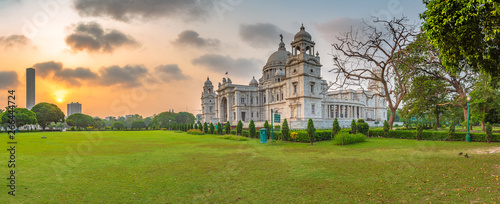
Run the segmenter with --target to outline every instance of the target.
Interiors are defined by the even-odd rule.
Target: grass
[[[350,203],[358,202],[432,203],[464,203],[468,202],[489,203],[500,202],[500,154],[474,154],[476,150],[496,147],[500,144],[407,140],[376,138],[369,138],[366,142],[345,146],[332,145],[331,141],[319,142],[314,144],[282,143],[278,145],[260,144],[258,139],[239,141],[218,138],[213,135],[191,135],[166,131],[111,131],[107,132],[78,132],[24,133],[18,134],[17,157],[17,185],[15,198],[7,195],[7,180],[3,179],[0,203],[211,203]],[[8,155],[6,150],[0,152],[4,165],[0,166],[0,171],[5,178],[8,174],[7,163]],[[470,157],[457,156],[458,152],[468,153]],[[6,133],[2,140],[5,148],[7,137]],[[40,138],[47,135],[47,139]]]

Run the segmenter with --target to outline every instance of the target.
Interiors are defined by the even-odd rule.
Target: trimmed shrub
[[[288,123],[286,119],[287,118],[285,118],[282,125],[281,134],[283,138],[282,139],[286,141],[289,141],[290,140],[289,129]]]
[[[226,134],[230,134],[230,122],[228,121],[225,125],[224,127],[226,131]]]
[[[205,122],[203,126],[203,130],[206,135],[208,132],[208,124]]]
[[[485,138],[488,143],[490,143],[492,140],[492,127],[490,123],[488,122],[486,125],[485,130],[486,134],[486,138]]]
[[[363,122],[358,122],[356,126],[357,126],[358,130],[358,131],[356,132],[361,133],[365,135],[368,135],[369,131],[369,126],[368,124],[364,122],[364,119]],[[361,118],[360,120],[362,120]]]
[[[214,134],[215,129],[215,125],[214,127],[213,123],[210,123],[209,128],[209,132],[210,134]]]
[[[341,129],[341,128],[338,122],[337,118],[335,118],[333,124],[332,123],[332,128],[331,132],[330,139],[333,140],[333,137],[339,133]]]
[[[198,129],[190,129],[192,130],[188,130],[187,133],[187,134],[196,135],[203,135],[202,131]]]
[[[448,133],[448,139],[449,141],[453,141],[455,130],[455,124],[453,120],[452,120],[450,124],[450,127]]]
[[[337,134],[334,139],[334,144],[341,145],[355,144],[356,143],[364,142],[366,141],[366,137],[364,134],[360,133],[356,134]]]
[[[217,124],[217,133],[220,135],[222,135],[222,131],[223,127],[221,125],[219,121]]]
[[[356,121],[353,119],[351,123],[351,132],[352,134],[356,134],[357,132],[357,128]]]
[[[242,120],[238,121],[236,129],[237,131],[237,135],[241,135],[242,131],[243,125],[241,121]]]
[[[390,127],[389,128],[389,123],[385,120],[384,119],[384,124],[383,128],[385,136],[386,137],[387,137]]]
[[[316,128],[315,130],[314,124],[312,120],[313,119],[309,119],[307,128],[307,132],[310,140],[311,145],[313,145],[315,138]]]
[[[268,140],[270,137],[270,133],[269,135],[270,131],[270,126],[267,120],[266,120],[264,124],[264,128],[268,131],[265,131],[268,133],[266,133]]]
[[[290,136],[291,141],[296,141],[297,137],[298,137],[298,133],[296,132],[292,132],[291,131]]]
[[[251,120],[249,126],[249,135],[247,135],[247,137],[249,136],[250,138],[254,138],[255,136],[255,134],[256,130],[255,125],[253,120]],[[245,135],[243,132],[244,137]],[[242,131],[244,132],[246,131]]]

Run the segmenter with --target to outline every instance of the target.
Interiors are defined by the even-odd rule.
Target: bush
[[[298,137],[298,133],[296,132],[292,132],[291,131],[290,136],[291,141],[296,141],[297,137]]]
[[[351,131],[354,135],[355,134],[357,133],[357,128],[356,121],[353,119],[351,123]]]
[[[286,117],[283,122],[281,131],[282,139],[283,140],[287,141],[290,140],[289,129],[288,123],[286,119]]]
[[[255,134],[256,130],[255,125],[253,120],[251,120],[249,126],[249,136],[250,138],[254,138],[255,136]]]
[[[356,132],[361,133],[365,135],[368,135],[369,131],[369,125],[367,123],[363,122],[358,122],[356,126],[357,126],[358,130],[358,131]],[[360,120],[362,120],[361,118]]]
[[[230,122],[228,121],[225,125],[224,127],[226,131],[226,134],[230,134]]]
[[[222,131],[223,127],[221,126],[220,122],[218,122],[217,127],[217,131],[219,135],[222,135]],[[196,125],[195,126],[196,128]]]
[[[453,139],[455,131],[455,125],[454,121],[451,121],[450,127],[448,133],[448,139],[449,141],[453,141]]]
[[[389,128],[389,124],[385,119],[383,128],[385,136],[387,137],[390,127]]]
[[[269,135],[270,131],[270,126],[267,120],[266,120],[264,124],[264,128],[266,129],[266,133],[268,140],[270,137],[270,133]]]
[[[450,136],[449,132],[441,131],[422,131],[422,140],[444,141],[448,140],[461,141],[465,141],[466,132],[454,132],[453,136]],[[416,131],[412,130],[390,130],[388,134],[387,138],[412,139],[416,139]],[[471,133],[471,141],[480,142],[487,142],[486,137],[487,137],[485,133]],[[384,137],[384,131],[379,129],[369,131],[371,136],[375,136]],[[491,142],[500,142],[500,134],[492,134]]]
[[[489,144],[492,140],[492,127],[490,123],[488,122],[486,125],[485,129],[486,133],[486,140]]]
[[[316,130],[313,123],[312,119],[309,119],[307,128],[307,132],[310,140],[311,145],[313,145],[315,138]]]
[[[214,134],[215,129],[215,125],[214,127],[213,123],[210,123],[209,128],[209,132],[210,134]]]
[[[332,130],[331,132],[330,139],[333,140],[333,137],[339,133],[341,129],[341,127],[339,125],[337,118],[335,118],[332,126]]]
[[[191,129],[187,131],[187,134],[196,135],[203,135],[202,131],[198,129]]]
[[[397,124],[395,124],[394,127],[399,127],[399,125]]]
[[[281,130],[281,126],[279,125],[275,125],[274,128],[274,130],[280,131]]]
[[[356,143],[364,142],[366,141],[366,137],[364,134],[360,133],[356,134],[337,134],[334,139],[334,144],[341,145],[355,144]]]
[[[236,129],[237,131],[237,135],[241,135],[242,131],[243,125],[241,121],[242,120],[238,121]]]

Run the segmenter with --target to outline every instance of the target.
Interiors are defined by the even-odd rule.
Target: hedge
[[[334,139],[334,144],[339,145],[345,145],[357,143],[364,142],[366,141],[366,136],[362,133],[358,133],[356,134],[345,134],[343,135],[337,134]]]
[[[448,140],[448,132],[440,131],[423,131],[421,140],[437,140],[444,141]],[[408,130],[389,130],[388,136],[386,137],[390,138],[411,139],[415,139],[416,131]],[[471,141],[480,142],[487,142],[486,137],[486,133],[471,133]],[[465,141],[466,132],[455,132],[453,137],[453,141]],[[373,130],[369,130],[369,136],[375,136],[384,137],[384,131],[379,129],[375,129]],[[492,142],[500,142],[500,134],[492,134]]]

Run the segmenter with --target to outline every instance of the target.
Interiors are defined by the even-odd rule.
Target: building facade
[[[73,114],[78,113],[82,113],[82,104],[78,103],[79,102],[73,103],[73,102],[69,104],[67,104],[67,116],[65,117],[68,117]]]
[[[31,110],[34,105],[35,107],[35,69],[31,68],[27,68],[26,71],[26,108],[29,110]]]
[[[316,128],[331,128],[333,120],[337,118],[341,126],[348,127],[353,119],[363,119],[373,126],[381,125],[385,119],[387,107],[385,99],[372,94],[380,90],[381,86],[378,82],[370,82],[367,90],[328,90],[327,81],[322,79],[319,53],[315,49],[315,43],[310,35],[302,25],[291,44],[291,52],[286,50],[283,40],[279,43],[278,50],[271,55],[263,68],[261,78],[257,81],[254,77],[248,85],[241,85],[233,84],[230,78],[223,78],[215,89],[208,77],[204,84],[201,98],[202,104],[202,122],[213,123],[219,122],[224,123],[229,122],[234,125],[240,120],[247,126],[251,119],[255,121],[257,127],[261,127],[265,120],[271,122],[271,111],[281,115],[281,122],[286,118],[292,128],[305,128],[309,119],[313,119]]]

